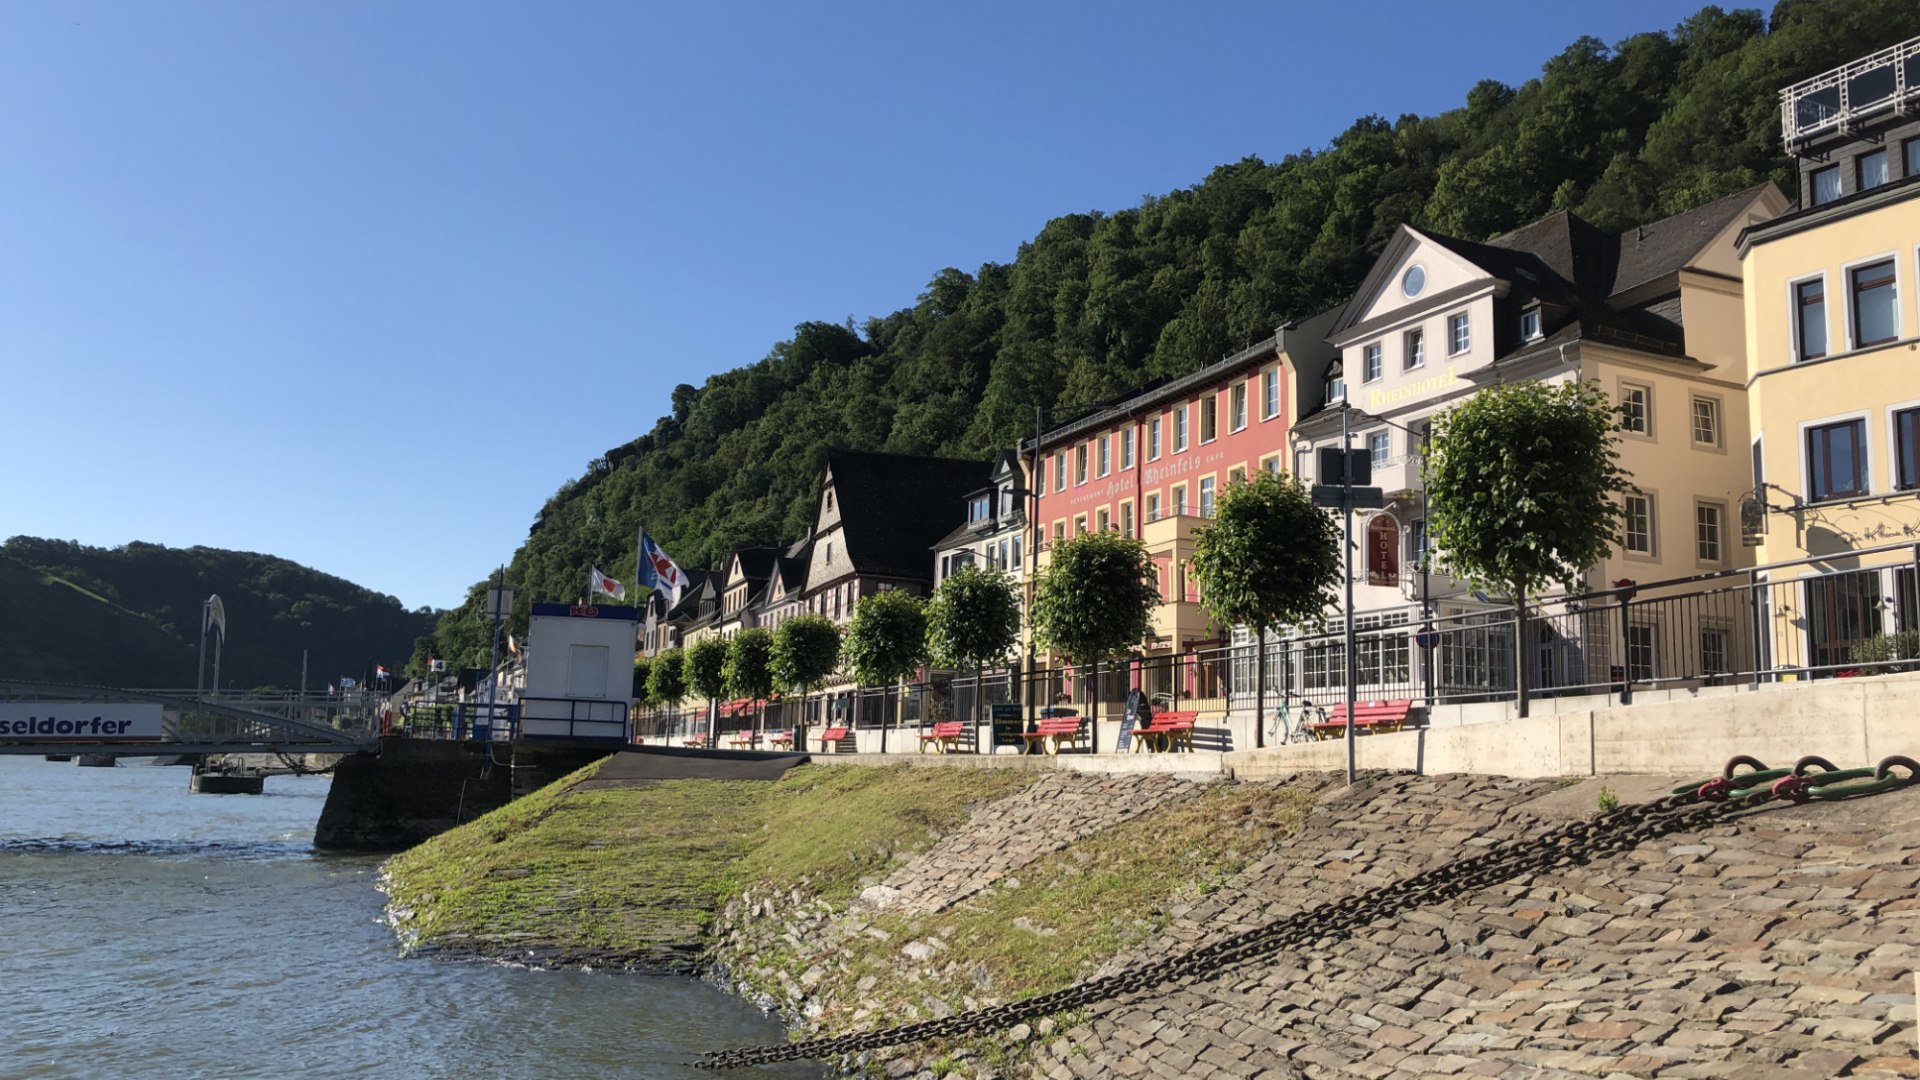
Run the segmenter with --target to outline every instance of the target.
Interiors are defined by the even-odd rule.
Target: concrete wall
[[[1719,771],[1730,757],[1745,753],[1773,765],[1787,765],[1805,754],[1820,754],[1844,768],[1874,763],[1891,754],[1920,755],[1920,727],[1912,708],[1920,696],[1920,673],[1773,686],[1733,697],[1719,695],[1537,715],[1528,718],[1359,737],[1355,744],[1357,768],[1540,777],[1634,773],[1707,775]],[[1346,767],[1346,744],[1334,741],[1226,754],[1224,764],[1236,777],[1250,779]]]

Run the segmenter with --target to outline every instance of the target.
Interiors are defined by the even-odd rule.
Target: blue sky
[[[866,4],[363,2],[128,2],[0,5],[0,209],[0,537],[22,533],[110,546],[136,540],[269,551],[422,605],[448,606],[515,549],[540,503],[593,457],[651,427],[675,385],[756,360],[802,320],[860,320],[908,305],[939,268],[1005,260],[1051,216],[1120,207],[1198,181],[1216,164],[1322,146],[1360,114],[1432,113],[1457,106],[1479,78],[1521,82],[1581,33],[1612,40],[1677,23],[1697,2],[1395,4],[895,3]]]

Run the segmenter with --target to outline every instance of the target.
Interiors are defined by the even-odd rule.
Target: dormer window
[[[1339,361],[1335,360],[1327,369],[1324,379],[1324,396],[1327,403],[1343,402],[1346,397],[1346,388],[1343,367]]]
[[[1541,317],[1540,312],[1537,308],[1528,310],[1522,312],[1520,318],[1520,331],[1522,339],[1528,341],[1536,340],[1541,337]]]
[[[969,506],[969,523],[977,523],[988,520],[991,516],[991,501],[989,496],[983,495],[971,499]]]

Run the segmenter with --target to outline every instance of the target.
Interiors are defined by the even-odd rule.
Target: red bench
[[[1036,730],[1020,733],[1027,742],[1027,752],[1032,753],[1037,742],[1045,740],[1045,753],[1058,756],[1063,742],[1070,742],[1077,746],[1081,733],[1081,721],[1078,716],[1071,717],[1043,718],[1038,720]]]
[[[728,739],[729,745],[736,749],[751,748],[756,744],[756,733],[750,730],[739,730],[732,733]]]
[[[920,735],[920,752],[925,753],[931,747],[935,753],[957,752],[959,740],[964,736],[965,722],[955,721],[934,723],[929,733]]]
[[[683,745],[690,748],[707,748],[710,743],[710,736],[704,733],[686,736],[683,740]]]
[[[1400,731],[1407,721],[1412,703],[1410,699],[1384,701],[1361,701],[1356,703],[1354,727],[1356,735],[1363,732],[1387,733]],[[1346,706],[1342,702],[1331,709],[1326,720],[1306,725],[1317,739],[1344,737],[1346,729]]]
[[[821,746],[821,752],[827,752],[830,746],[837,751],[841,743],[851,735],[851,728],[846,726],[825,728],[818,736]]]
[[[791,749],[793,744],[793,732],[789,730],[766,731],[766,739],[770,747],[778,749]]]
[[[1147,726],[1135,729],[1132,733],[1132,751],[1138,753],[1143,746],[1151,751],[1168,752],[1183,744],[1190,753],[1193,749],[1192,738],[1198,715],[1197,711],[1170,711],[1155,714]]]

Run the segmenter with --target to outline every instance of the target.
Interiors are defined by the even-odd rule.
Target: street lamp
[[[1426,496],[1423,482],[1419,490],[1423,516],[1423,524],[1420,547],[1416,554],[1419,561],[1422,622],[1417,638],[1423,651],[1423,683],[1428,706],[1431,709],[1434,692],[1432,654],[1434,638],[1430,590],[1430,541],[1431,524],[1425,517]],[[1431,441],[1431,421],[1420,430],[1374,415],[1362,413],[1370,420],[1420,438],[1420,452],[1423,463],[1429,456]]]

